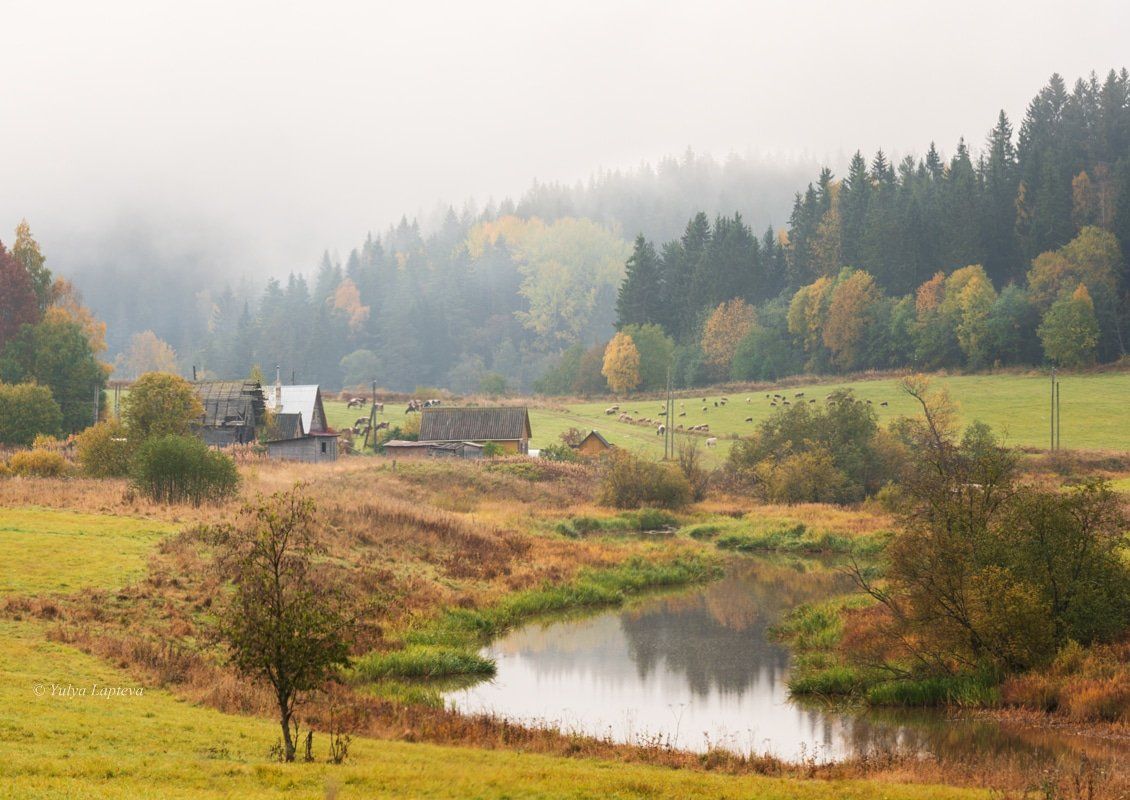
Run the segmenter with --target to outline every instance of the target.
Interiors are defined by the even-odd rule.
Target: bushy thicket
[[[234,494],[238,487],[240,479],[234,462],[221,452],[209,449],[201,440],[191,436],[168,435],[147,440],[140,445],[131,465],[131,480],[134,487],[149,498],[159,502],[190,502],[196,505],[211,501],[218,501]]]
[[[114,420],[105,420],[85,430],[76,439],[76,453],[79,464],[86,475],[97,478],[123,477],[129,474],[130,461],[134,448],[128,437],[128,431],[122,424]]]
[[[0,383],[0,445],[29,446],[38,434],[54,435],[59,432],[62,422],[62,413],[49,388],[31,383],[7,384]]]
[[[752,487],[759,496],[768,501],[790,503],[813,502],[852,503],[874,494],[896,475],[902,455],[901,449],[891,436],[879,428],[876,415],[871,406],[854,398],[850,391],[839,391],[817,405],[800,402],[780,409],[761,424],[754,436],[737,441],[732,447],[727,466],[732,477]]]
[[[654,461],[635,455],[619,447],[610,453],[604,468],[597,500],[603,505],[619,508],[638,508],[644,505],[670,509],[681,508],[692,500],[692,489],[686,478],[675,466]]]
[[[21,451],[12,455],[7,464],[8,469],[12,474],[33,477],[59,477],[64,475],[69,471],[70,465],[59,451],[42,448],[37,448],[31,450]]]
[[[1061,491],[1019,483],[1016,454],[1002,447],[987,426],[975,424],[958,436],[954,412],[946,398],[928,394],[920,381],[909,388],[922,403],[924,419],[905,421],[898,429],[912,456],[900,487],[905,497],[902,530],[888,543],[884,586],[878,588],[860,574],[860,582],[887,611],[883,625],[854,633],[856,648],[870,664],[881,658],[903,659],[939,673],[985,668],[1014,671],[1049,663],[1070,641],[1085,645],[1120,640],[1130,628],[1130,566],[1123,557],[1127,523],[1119,498],[1103,480],[1090,480]]]

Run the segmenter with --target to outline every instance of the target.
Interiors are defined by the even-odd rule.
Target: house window
[[[321,453],[326,455],[327,451],[327,443],[323,441],[323,442],[319,443],[321,444]]]

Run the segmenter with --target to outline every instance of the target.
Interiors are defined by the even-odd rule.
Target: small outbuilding
[[[615,445],[611,444],[605,437],[596,430],[593,430],[572,448],[580,454],[587,456],[599,456],[604,454],[611,450]]]
[[[267,442],[268,456],[273,459],[302,461],[312,463],[336,460],[338,455],[338,434],[328,426],[319,385],[283,386],[277,382],[267,400],[267,406],[275,415],[271,439]]]
[[[259,430],[264,427],[266,403],[262,388],[257,381],[207,381],[193,384],[193,388],[204,409],[204,414],[192,429],[209,446],[221,447],[256,442]]]
[[[496,444],[506,453],[527,454],[532,433],[527,407],[448,407],[426,408],[422,409],[419,436],[420,442],[435,445],[475,444],[480,446],[490,443]]]

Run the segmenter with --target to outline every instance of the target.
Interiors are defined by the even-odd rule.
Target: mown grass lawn
[[[593,760],[371,740],[355,740],[349,762],[339,767],[323,763],[282,765],[268,761],[267,752],[278,733],[268,720],[231,716],[184,702],[159,689],[146,688],[143,697],[51,697],[50,685],[137,687],[137,680],[66,645],[46,641],[44,629],[28,623],[1,622],[0,635],[0,798],[325,798],[633,798],[656,797],[703,798],[909,798],[927,799],[988,797],[987,793],[954,788],[853,781],[811,781],[729,776]],[[315,737],[315,752],[325,757],[326,739]]]
[[[13,593],[35,595],[72,592],[85,588],[114,588],[124,584],[141,573],[148,552],[160,538],[175,530],[175,526],[162,522],[121,516],[88,514],[37,508],[0,508],[0,595]]]

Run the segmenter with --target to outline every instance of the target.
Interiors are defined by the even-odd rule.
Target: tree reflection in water
[[[1037,766],[1055,754],[1078,751],[1081,738],[1047,731],[1014,731],[988,720],[957,720],[937,711],[900,712],[838,708],[790,700],[787,690],[788,652],[767,633],[792,607],[852,591],[851,580],[831,563],[789,558],[739,558],[721,580],[684,593],[643,599],[626,609],[529,625],[494,642],[486,651],[499,662],[496,679],[447,695],[455,706],[467,712],[488,711],[516,720],[553,724],[569,730],[628,741],[657,736],[678,747],[697,750],[720,745],[743,752],[771,753],[788,759],[811,755],[823,759],[897,748],[950,756],[981,755],[1017,758]],[[1089,745],[1092,756],[1126,756],[1105,752],[1108,748]]]

